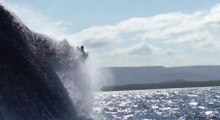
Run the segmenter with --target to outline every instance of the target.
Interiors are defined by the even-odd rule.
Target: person
[[[88,58],[88,53],[84,51],[84,46],[82,44],[80,48],[78,47],[77,47],[81,53],[81,58],[84,59]]]
[[[81,52],[84,53],[85,53],[83,44],[80,48],[81,48]]]

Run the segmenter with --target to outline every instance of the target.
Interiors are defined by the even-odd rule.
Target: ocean
[[[94,118],[98,120],[211,120],[209,119],[216,120],[220,120],[220,87],[206,87],[204,88],[188,88],[166,89],[146,90],[124,91],[101,92],[95,93],[95,104],[93,110]]]

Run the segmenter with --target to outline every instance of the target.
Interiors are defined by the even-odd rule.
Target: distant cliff
[[[159,83],[164,82],[175,81],[179,82],[184,81],[203,81],[216,80],[220,80],[220,66],[195,66],[175,67],[170,67],[156,66],[153,66],[149,67],[109,67],[112,71],[114,78],[114,82],[113,82],[108,85],[116,85],[116,86],[120,85],[139,84]]]
[[[170,82],[158,83],[140,84],[136,84],[124,85],[108,86],[102,88],[102,91],[116,91],[131,90],[135,90],[152,89],[157,89],[174,88],[178,88],[195,87],[203,87],[216,86],[220,86],[220,80],[216,81],[190,81],[174,82],[175,81]]]

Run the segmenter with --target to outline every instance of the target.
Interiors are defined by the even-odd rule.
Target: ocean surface
[[[216,120],[220,120],[220,87],[207,87],[205,88],[189,88],[167,89],[147,90],[125,91],[103,92],[99,92],[95,94],[95,104],[93,110],[94,117],[98,120],[211,120],[209,119]]]

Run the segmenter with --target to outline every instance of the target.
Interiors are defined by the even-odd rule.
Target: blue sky
[[[98,25],[113,24],[118,22],[124,20],[128,19],[132,17],[142,17],[151,16],[163,13],[173,12],[180,11],[186,13],[191,13],[195,11],[208,9],[219,2],[219,0],[184,0],[186,1],[180,0],[168,0],[170,1],[162,0],[110,0],[112,1],[104,0],[45,0],[17,0],[4,0],[8,3],[12,4],[31,8],[45,15],[47,15],[53,19],[60,20],[69,21],[67,22],[72,22],[76,25],[72,29],[78,31],[94,25]]]
[[[105,0],[46,0],[0,0],[14,12],[18,15],[21,20],[30,28],[34,31],[46,34],[51,37],[60,40],[64,38],[68,39],[72,45],[85,45],[91,56],[94,59],[103,66],[152,66],[156,65],[171,66],[204,65],[219,65],[220,54],[218,56],[220,45],[219,36],[220,10],[219,0],[168,0],[113,0],[109,1]]]

